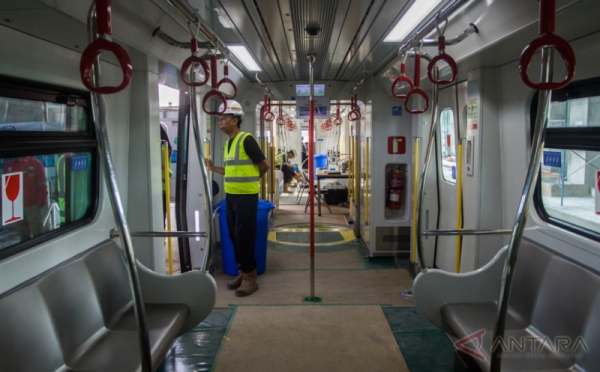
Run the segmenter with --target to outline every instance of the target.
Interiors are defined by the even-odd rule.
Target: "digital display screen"
[[[306,97],[310,96],[310,85],[308,84],[297,84],[296,87],[296,96],[301,96],[299,97],[306,96]],[[315,84],[314,87],[314,96],[324,96],[325,94],[325,85],[323,84]]]

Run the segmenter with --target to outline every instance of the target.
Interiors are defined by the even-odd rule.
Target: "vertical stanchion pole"
[[[457,154],[458,155],[457,159],[456,172],[457,180],[456,184],[457,190],[457,206],[456,225],[456,229],[458,230],[462,229],[462,165],[462,139],[459,139]],[[455,269],[456,273],[460,273],[461,259],[461,254],[462,236],[458,235],[457,234],[456,238],[456,246]]]
[[[310,202],[310,226],[309,230],[310,258],[310,296],[304,298],[304,302],[322,302],[321,298],[315,296],[315,245],[314,230],[315,226],[314,215],[314,205],[315,201],[314,178],[315,174],[314,163],[314,94],[313,65],[315,61],[315,56],[310,54],[307,58],[309,63],[310,103],[310,110],[308,131],[309,135],[308,146],[308,163],[309,193],[308,197]]]
[[[310,206],[310,234],[309,238],[310,250],[310,296],[313,301],[315,297],[314,286],[315,267],[314,260],[315,251],[314,244],[314,202],[314,171],[315,173],[314,162],[314,95],[313,64],[315,60],[315,56],[309,54],[308,58],[309,64],[309,76],[310,92],[309,103],[310,107],[309,126],[308,130],[309,134],[309,149],[308,147],[309,155],[309,186],[310,194],[309,192]]]
[[[168,146],[163,146],[163,177],[165,184],[165,207],[167,223],[167,231],[171,233],[171,224],[170,201],[170,175],[168,150]],[[167,237],[168,251],[168,259],[169,275],[173,275],[173,262],[172,243],[171,236]]]
[[[412,237],[411,258],[412,262],[417,262],[417,248],[416,244],[417,240],[417,226],[415,217],[417,214],[418,183],[419,175],[419,146],[420,138],[416,137],[414,144],[414,161],[413,184],[413,224],[412,231],[413,229]]]
[[[417,205],[415,218],[417,229],[416,227],[417,252],[419,260],[419,264],[422,270],[427,270],[424,254],[424,250],[422,242],[421,214],[422,204],[427,176],[433,149],[435,145],[435,137],[437,129],[438,97],[439,85],[437,84],[433,84],[433,91],[430,111],[431,109],[430,129],[424,163],[419,182],[419,195],[417,201]],[[433,78],[437,80],[439,73],[437,66],[432,72]]]
[[[152,372],[151,352],[141,287],[138,274],[136,260],[130,233],[125,216],[124,208],[119,191],[109,145],[108,135],[106,125],[106,107],[104,99],[100,93],[91,93],[92,101],[92,116],[98,142],[98,150],[108,193],[108,198],[111,204],[115,221],[120,235],[123,251],[125,255],[134,311],[138,333],[138,338],[141,367],[142,372]],[[96,32],[97,11],[95,0],[91,5],[88,15],[88,35],[90,44],[100,36]],[[96,87],[100,86],[100,60],[97,56],[93,65],[90,79],[92,86]]]
[[[204,257],[201,265],[200,270],[208,271],[212,260],[212,247],[213,241],[212,230],[212,215],[211,211],[212,207],[212,184],[209,184],[209,177],[207,167],[206,169],[205,157],[203,153],[200,129],[200,123],[198,115],[198,108],[196,94],[196,89],[193,85],[189,87],[190,103],[190,114],[194,136],[195,145],[204,187],[205,212],[205,216],[207,227],[207,234]],[[191,69],[191,81],[195,81],[196,73],[196,69]]]
[[[365,181],[365,225],[369,225],[369,178],[370,176],[369,171],[370,169],[369,164],[370,160],[369,145],[369,137],[365,137],[366,145],[366,157],[365,162],[366,162],[365,166],[366,170]]]
[[[507,255],[503,271],[498,304],[498,309],[493,339],[496,346],[491,352],[490,371],[495,372],[500,372],[503,349],[497,341],[504,339],[509,296],[520,242],[525,228],[531,202],[539,175],[541,166],[541,159],[543,154],[545,130],[551,98],[552,90],[539,90],[538,104],[528,170],[519,206],[515,218],[515,222],[507,251]],[[553,49],[549,47],[542,47],[542,82],[547,83],[552,81],[553,61]]]

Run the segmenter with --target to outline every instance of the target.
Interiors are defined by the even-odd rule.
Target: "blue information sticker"
[[[546,166],[557,167],[561,167],[561,152],[555,151],[545,151],[543,155],[543,164]]]
[[[72,171],[76,171],[85,170],[89,168],[89,162],[88,155],[78,155],[72,157]]]
[[[392,115],[395,116],[402,116],[402,106],[393,106],[392,109]]]
[[[456,179],[457,178],[456,173],[456,166],[452,166],[451,168],[452,172],[452,179]]]

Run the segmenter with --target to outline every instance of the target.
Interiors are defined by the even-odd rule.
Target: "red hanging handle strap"
[[[96,0],[96,6],[97,20],[96,30],[100,37],[87,46],[82,55],[80,62],[80,75],[82,82],[86,88],[92,92],[102,94],[111,94],[119,92],[128,86],[132,77],[132,65],[131,60],[126,51],[117,43],[107,40],[106,37],[112,35],[111,8],[111,0]],[[103,51],[111,52],[118,60],[123,76],[122,82],[117,86],[94,87],[91,83],[91,75],[93,64]]]
[[[340,116],[340,108],[338,103],[336,111],[336,116],[334,120],[334,124],[336,125],[340,125],[344,122],[343,121]]]
[[[395,90],[396,90],[398,84],[400,84],[404,82],[408,84],[410,88],[410,90],[414,89],[414,85],[412,81],[409,77],[406,76],[406,63],[402,61],[401,66],[401,75],[397,78],[396,78],[392,84],[391,89],[392,95],[397,98],[402,99],[406,99],[407,95],[405,94],[396,94]]]
[[[280,105],[279,107],[279,115],[277,121],[276,119],[276,124],[280,126],[285,125],[286,122],[285,121],[282,114],[282,109]]]
[[[429,98],[426,92],[420,88],[420,67],[421,55],[417,52],[414,59],[415,60],[414,77],[414,87],[407,95],[405,101],[405,110],[412,114],[419,114],[423,113],[427,111],[429,107]],[[425,108],[420,110],[412,110],[409,106],[409,99],[414,95],[421,96],[425,102]]]
[[[445,45],[446,47],[445,37],[442,35],[438,37],[438,48],[439,54],[432,59],[429,63],[427,72],[429,80],[434,84],[441,85],[449,84],[455,81],[457,77],[458,73],[458,68],[456,63],[454,59],[449,55],[445,53]],[[451,70],[452,74],[451,78],[449,80],[437,79],[433,78],[433,70],[436,64],[441,61],[443,61],[447,63]]]
[[[220,89],[221,85],[224,84],[230,84],[234,91],[233,95],[232,95],[227,98],[231,99],[235,98],[237,95],[237,87],[233,81],[228,78],[228,66],[226,63],[223,70],[224,72],[224,77],[219,81],[216,87],[216,89]]]
[[[205,60],[195,55],[198,51],[198,42],[195,38],[191,40],[191,47],[192,55],[184,61],[180,70],[180,76],[183,82],[188,86],[197,87],[205,85],[210,77],[210,69],[208,65]],[[200,64],[204,72],[204,80],[197,82],[191,82],[187,80],[188,75],[188,71],[194,63]],[[212,71],[216,73],[216,69]]]
[[[211,69],[213,73],[211,77],[211,84],[213,89],[204,96],[202,105],[203,107],[203,111],[209,115],[218,116],[224,114],[227,108],[227,99],[221,92],[216,89],[217,83],[217,73],[216,75],[217,67],[217,58],[214,54],[211,58]],[[222,102],[222,110],[210,111],[207,107],[210,97],[215,97]]]
[[[275,118],[275,117],[274,113],[270,110],[270,97],[266,94],[264,95],[263,108],[262,117],[264,121],[272,122]]]
[[[521,78],[526,85],[534,89],[541,90],[550,90],[559,89],[564,87],[571,82],[575,75],[576,63],[576,59],[574,51],[568,42],[554,33],[555,29],[555,0],[540,0],[540,9],[539,34],[542,35],[525,47],[520,58],[519,65],[519,71]],[[562,58],[566,68],[566,74],[565,79],[561,82],[534,83],[529,79],[528,72],[529,66],[534,55],[537,50],[545,47],[550,47],[557,51]]]
[[[352,110],[348,113],[348,120],[352,121],[356,121],[361,119],[361,113],[358,104],[357,94],[354,94],[352,98],[351,99],[351,106]]]

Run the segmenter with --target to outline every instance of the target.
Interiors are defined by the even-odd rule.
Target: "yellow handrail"
[[[170,166],[169,161],[168,146],[163,146],[163,175],[165,182],[165,203],[167,223],[167,231],[171,232],[170,195]],[[167,237],[168,251],[168,257],[169,275],[173,275],[173,261],[172,244],[171,237]]]
[[[457,206],[456,229],[458,230],[462,229],[462,164],[462,144],[459,140],[458,149],[457,168],[457,184],[456,182],[457,190]],[[456,260],[455,267],[456,273],[460,273],[461,257],[461,246],[462,236],[456,236]]]
[[[419,138],[416,138],[414,144],[414,159],[413,192],[413,220],[417,213],[417,199],[418,197],[417,192],[418,188],[419,168]],[[411,258],[412,262],[416,262],[416,253],[417,225],[416,221],[413,221],[412,232],[413,240],[412,238],[411,253]]]

